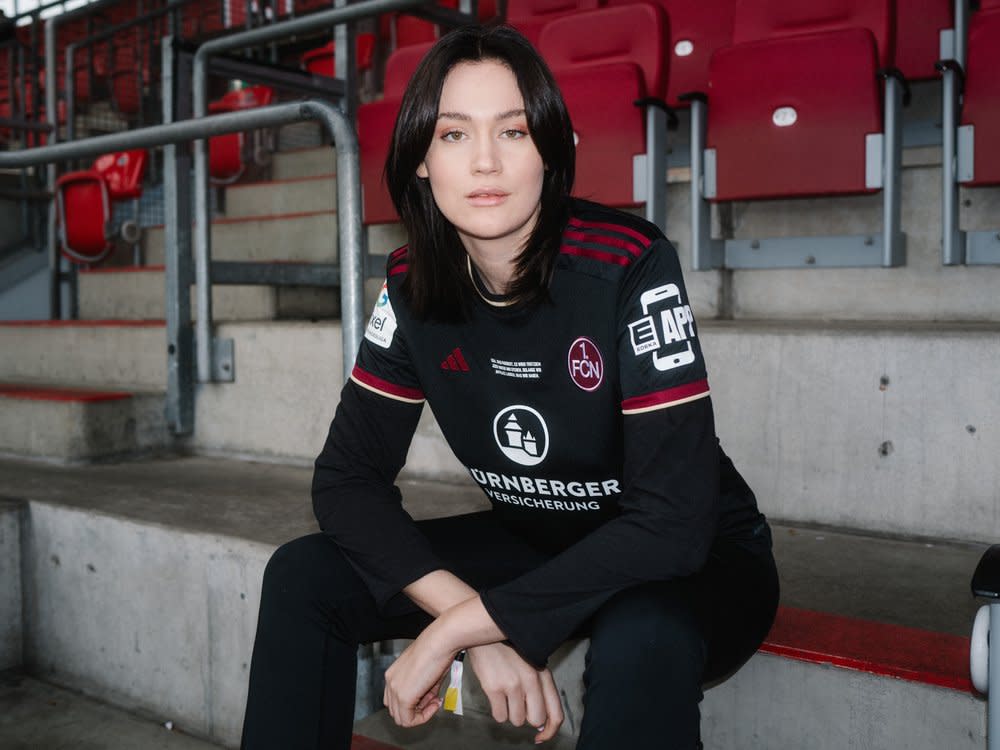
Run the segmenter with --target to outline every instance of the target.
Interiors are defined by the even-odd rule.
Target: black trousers
[[[584,710],[577,750],[610,750],[621,747],[689,750],[698,747],[702,685],[735,671],[753,654],[769,631],[778,603],[778,583],[767,527],[751,541],[717,543],[704,570],[690,578],[641,586],[618,593],[579,632],[591,638],[584,675]],[[349,750],[352,730],[358,644],[388,639],[416,637],[431,618],[416,607],[398,617],[382,617],[364,584],[330,538],[316,533],[285,544],[274,553],[265,570],[259,619],[252,659],[242,746],[244,750]],[[449,569],[478,590],[508,580],[540,564],[546,557],[498,525],[488,512],[417,522]]]

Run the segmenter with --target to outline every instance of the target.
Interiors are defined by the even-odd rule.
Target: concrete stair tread
[[[292,212],[277,214],[264,214],[245,216],[228,217],[223,215],[213,217],[212,225],[227,225],[259,222],[282,221],[325,215],[336,215],[337,211],[334,209],[309,211]],[[148,229],[152,231],[162,231],[165,225],[151,225]]]
[[[967,691],[967,637],[977,605],[969,593],[968,582],[985,545],[884,538],[831,529],[815,529],[774,524],[775,552],[782,584],[782,612],[765,652],[806,661],[825,663]],[[0,461],[7,497],[70,506],[182,530],[244,539],[274,547],[289,539],[316,531],[309,498],[310,468],[202,457],[169,457],[124,463],[54,468],[19,461]],[[487,506],[478,488],[424,481],[401,481],[405,509],[418,519],[480,510]],[[80,485],[92,488],[90,493],[79,493]],[[926,653],[936,644],[937,654]]]
[[[467,709],[462,717],[442,712],[424,726],[408,729],[397,727],[385,709],[355,723],[355,732],[380,743],[374,750],[448,750],[509,750],[513,748],[533,746],[534,731],[526,727],[518,728],[508,724],[499,725],[489,716]],[[548,750],[571,750],[575,745],[575,738],[557,735],[554,739],[542,746]],[[356,740],[351,750],[365,750],[365,746]]]
[[[336,179],[336,172],[328,172],[319,174],[293,177],[289,177],[266,180],[256,180],[236,183],[228,186],[225,188],[227,192],[236,191],[249,188],[258,188],[264,186],[275,186],[287,184],[295,184],[326,180]]]
[[[11,671],[0,674],[0,746],[7,750],[66,750],[85,747],[90,750],[214,750],[224,746],[187,734],[172,724],[167,728],[170,717],[151,717],[143,712],[135,713],[102,702],[73,691]],[[355,735],[351,750],[400,750],[394,746],[366,736]],[[375,722],[367,721],[365,725],[374,726]]]

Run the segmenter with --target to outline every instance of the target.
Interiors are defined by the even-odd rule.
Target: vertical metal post
[[[49,18],[45,26],[46,98],[46,121],[52,124],[54,128],[49,132],[47,143],[53,145],[58,143],[58,115],[56,69],[56,17]],[[56,233],[57,215],[57,203],[54,197],[49,201],[48,210],[47,237],[47,249],[49,261],[50,317],[55,320],[62,318],[61,293],[61,261],[58,251],[58,245]],[[57,164],[51,163],[47,165],[46,176],[47,187],[54,195],[57,172]],[[32,100],[37,102],[37,96]]]
[[[957,135],[959,102],[958,81],[958,73],[955,69],[947,68],[943,71],[942,92],[942,129],[943,133],[942,156],[942,263],[947,266],[964,264],[966,259],[966,245],[964,233],[959,228],[959,185],[957,179]]]
[[[666,234],[667,196],[667,116],[664,110],[654,105],[646,105],[646,197],[645,218],[656,225]]]
[[[339,23],[334,30],[335,54],[335,77],[344,82],[344,95],[340,103],[341,108],[350,120],[354,120],[359,100],[356,62],[354,23]],[[334,8],[345,8],[348,4],[348,0],[335,0]]]
[[[707,105],[705,101],[696,98],[691,101],[691,180],[690,184],[692,264],[693,270],[710,270],[722,266],[721,243],[713,243],[711,236],[711,205],[702,197],[702,185],[704,178],[704,152],[706,141],[707,115]]]
[[[191,274],[190,229],[191,225],[190,176],[191,161],[189,147],[185,144],[165,146],[164,153],[165,265],[165,297],[167,340],[167,385],[166,418],[172,432],[177,435],[191,434],[194,429],[194,341],[191,320],[190,290]],[[190,61],[186,55],[174,56],[173,37],[165,37],[161,44],[163,123],[187,119],[190,115],[190,98],[185,90],[190,79]]]
[[[988,661],[988,677],[989,691],[987,728],[988,750],[1000,750],[1000,637],[993,638],[993,631],[998,630],[996,635],[1000,636],[1000,603],[990,602],[989,632],[990,630]]]
[[[200,139],[193,142],[194,168],[194,252],[196,292],[198,313],[195,338],[197,371],[197,381],[203,383],[212,382],[211,362],[211,343],[212,317],[210,266],[211,253],[208,166],[208,144],[206,140]],[[207,114],[207,71],[202,75],[193,75],[193,116],[199,119]]]
[[[901,266],[905,259],[905,241],[901,231],[902,129],[902,84],[896,77],[890,75],[885,78],[883,181],[883,267]]]
[[[955,59],[964,71],[966,65],[969,9],[969,0],[955,0],[955,38],[954,45]]]

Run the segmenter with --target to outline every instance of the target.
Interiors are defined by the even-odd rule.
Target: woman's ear
[[[418,166],[416,170],[416,174],[418,178],[427,179],[429,175],[426,165],[423,160]]]

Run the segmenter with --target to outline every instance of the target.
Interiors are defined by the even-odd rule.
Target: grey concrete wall
[[[249,661],[256,624],[263,570],[272,546],[208,534],[187,533],[100,514],[33,502],[25,537],[25,667],[36,676],[116,704],[148,712],[180,730],[233,746],[238,745],[245,704]]]
[[[23,504],[18,501],[0,499],[0,671],[20,667],[23,660],[22,578],[21,571],[22,561],[20,536]]]
[[[801,522],[818,522],[885,532],[985,541],[995,540],[1000,532],[1000,468],[995,457],[1000,454],[1000,408],[995,375],[1000,369],[1000,332],[994,327],[978,330],[967,327],[795,326],[733,324],[701,327],[717,419],[717,430],[725,447],[757,493],[761,508],[774,517]]]
[[[714,750],[773,750],[777,748],[808,748],[812,750],[898,750],[903,747],[918,750],[983,750],[986,746],[986,702],[970,694],[831,666],[810,664],[765,654],[757,654],[732,679],[706,692],[702,707],[702,736],[705,747]]]

